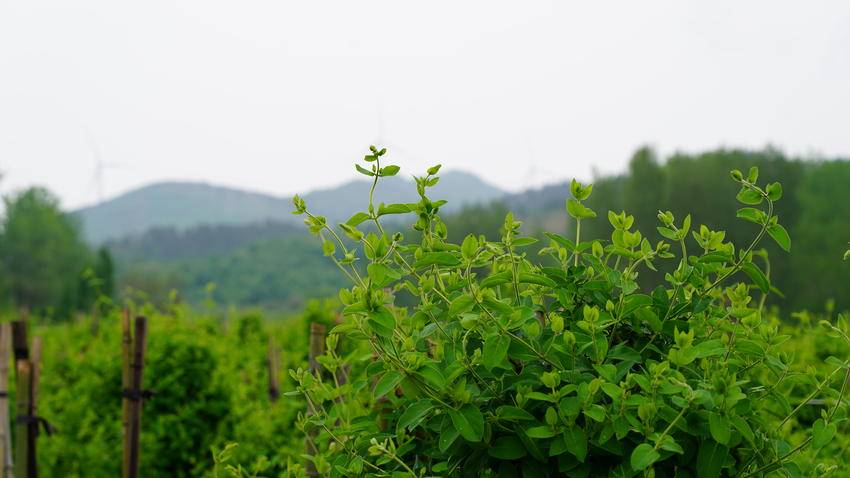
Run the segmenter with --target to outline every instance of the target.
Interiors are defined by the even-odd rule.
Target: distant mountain
[[[173,228],[181,230],[203,225],[244,225],[271,221],[284,222],[295,222],[299,220],[290,214],[291,209],[290,198],[245,191],[202,183],[176,182],[164,182],[143,187],[96,205],[75,211],[88,241],[97,243],[140,234],[155,228]],[[314,191],[303,196],[310,208],[333,222],[344,220],[358,210],[365,209],[370,182],[361,180],[349,182],[337,187]],[[472,174],[463,172],[448,172],[442,175],[440,182],[433,190],[433,197],[448,200],[447,211],[456,210],[464,205],[487,202],[503,196],[505,192]],[[410,202],[416,200],[416,191],[409,180],[398,177],[383,178],[376,192],[375,203]]]

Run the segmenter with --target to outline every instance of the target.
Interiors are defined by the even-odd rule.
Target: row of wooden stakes
[[[24,477],[28,478],[37,476],[36,457],[36,442],[40,424],[48,434],[52,432],[52,426],[37,414],[38,409],[39,384],[41,372],[41,362],[42,344],[39,336],[33,339],[31,348],[27,336],[27,320],[20,320],[0,324],[0,478]],[[9,391],[10,355],[13,355],[13,369],[15,373],[15,415],[14,420],[15,438],[14,449],[12,442],[12,431],[9,402]]]
[[[33,337],[31,347],[28,339],[26,314],[22,314],[23,320],[0,323],[0,478],[38,478],[37,455],[37,440],[42,429],[48,436],[56,431],[46,418],[38,415],[39,386],[41,374],[42,344],[41,337]],[[129,313],[125,310],[122,322],[122,410],[123,444],[122,478],[138,478],[142,403],[151,394],[142,388],[147,332],[147,322],[145,317],[137,317],[132,325]],[[15,378],[14,437],[12,433],[9,401],[10,355],[13,359]]]
[[[28,321],[25,313],[22,320],[0,323],[0,478],[34,478],[38,477],[37,454],[37,440],[42,429],[48,436],[57,430],[45,418],[38,415],[39,386],[41,374],[42,344],[41,337],[33,336],[31,347],[28,338]],[[122,428],[123,434],[122,478],[139,478],[141,421],[143,402],[152,396],[152,392],[143,388],[144,365],[147,342],[147,318],[139,316],[132,320],[129,311],[125,310],[122,317]],[[275,402],[280,396],[280,355],[274,341],[270,340],[268,352],[269,396],[271,402]],[[309,354],[310,370],[316,374],[321,368],[315,358],[324,354],[326,326],[316,323],[311,323]],[[9,400],[10,357],[14,358],[15,385],[15,399],[14,437],[11,426]],[[306,444],[308,453],[316,453],[309,436]],[[307,466],[308,476],[315,476],[315,469],[309,461]]]

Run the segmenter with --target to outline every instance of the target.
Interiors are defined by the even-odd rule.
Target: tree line
[[[100,302],[109,300],[114,294],[114,267],[111,255],[107,249],[92,250],[82,240],[78,226],[71,217],[61,210],[58,199],[45,188],[34,187],[2,198],[5,209],[0,225],[0,309],[24,309],[49,317],[60,319],[68,318],[78,311],[90,311]]]
[[[62,212],[57,199],[46,189],[33,188],[4,198],[5,210],[0,227],[0,308],[23,307],[48,311],[57,318],[91,308],[99,296],[114,297],[117,290],[144,292],[139,298],[161,303],[172,300],[175,288],[186,301],[200,303],[211,293],[221,302],[241,306],[262,306],[272,309],[298,309],[311,297],[330,295],[342,284],[303,231],[284,223],[203,226],[183,231],[165,228],[105,244],[103,249],[93,250],[83,242],[76,219]],[[815,160],[791,157],[772,147],[760,150],[720,149],[697,154],[678,153],[662,159],[651,147],[641,147],[633,155],[623,174],[593,178],[594,192],[587,205],[602,214],[597,218],[582,222],[582,230],[595,237],[607,237],[611,229],[604,212],[624,210],[635,216],[635,227],[654,242],[662,238],[657,231],[659,208],[672,211],[679,218],[690,212],[695,231],[703,224],[713,230],[725,230],[727,240],[739,242],[750,236],[756,226],[736,219],[735,185],[728,180],[728,170],[758,166],[765,181],[780,181],[785,189],[777,214],[792,236],[791,254],[768,244],[773,285],[781,292],[771,300],[784,311],[850,309],[850,266],[837,266],[850,238],[850,162],[842,160]],[[562,183],[507,196],[497,202],[468,206],[444,216],[451,240],[458,241],[470,233],[484,234],[489,238],[498,238],[507,212],[512,210],[529,231],[573,231],[563,204],[568,184]],[[659,283],[668,271],[661,266],[658,273],[644,271],[638,281],[647,286]],[[416,232],[398,226],[411,242],[416,240]]]
[[[733,213],[741,206],[735,199],[736,185],[728,179],[728,171],[736,168],[744,170],[757,166],[764,181],[781,181],[784,190],[783,199],[777,206],[777,213],[782,223],[787,225],[792,239],[791,253],[786,253],[773,244],[765,245],[771,264],[770,276],[774,285],[784,297],[778,296],[773,301],[784,310],[845,310],[850,308],[850,266],[840,264],[850,236],[850,163],[844,160],[818,160],[789,157],[773,147],[757,151],[721,149],[698,154],[676,153],[662,161],[652,148],[642,147],[634,153],[625,174],[594,179],[594,193],[588,202],[589,207],[601,212],[600,217],[582,222],[582,230],[593,236],[604,237],[610,234],[611,226],[605,217],[605,211],[626,211],[635,217],[635,227],[654,242],[663,239],[657,231],[659,208],[673,212],[676,217],[692,216],[694,230],[704,224],[712,230],[725,231],[726,239],[738,243],[751,236],[757,225],[738,220]],[[536,226],[552,222],[552,217],[566,218],[562,198],[568,184],[549,187],[508,198],[504,205],[494,206],[504,210],[509,209]],[[661,267],[658,273],[645,273],[641,279],[647,285],[660,282],[667,270]],[[502,223],[493,221],[488,227],[493,233]]]

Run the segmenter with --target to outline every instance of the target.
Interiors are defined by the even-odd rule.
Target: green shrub
[[[238,447],[229,449],[229,456],[241,463],[254,463],[264,457],[264,476],[272,476],[286,469],[286,457],[297,456],[303,449],[303,439],[296,436],[295,420],[305,405],[299,400],[280,400],[272,405],[268,399],[267,336],[275,335],[281,352],[281,366],[286,368],[303,366],[306,361],[306,338],[302,320],[271,321],[251,311],[228,320],[202,316],[181,305],[176,305],[167,315],[143,306],[149,325],[144,387],[156,393],[144,403],[142,419],[141,476],[210,476],[214,465],[213,448],[221,450],[227,443],[238,442]],[[90,320],[36,327],[32,334],[42,336],[44,345],[39,412],[58,429],[52,436],[41,435],[38,442],[39,471],[46,476],[79,477],[120,475],[121,425],[121,329],[117,310],[110,315],[99,319],[99,332],[93,336]],[[286,377],[281,377],[283,387],[293,387]]]
[[[437,214],[444,202],[427,197],[427,189],[437,183],[438,165],[415,179],[420,201],[412,204],[374,204],[370,193],[368,208],[338,226],[346,241],[323,217],[312,214],[300,197],[294,197],[295,214],[303,214],[310,231],[321,239],[323,251],[354,284],[340,292],[345,320],[328,336],[328,353],[321,361],[327,372],[315,374],[299,369],[291,373],[312,411],[298,423],[318,449],[310,458],[322,476],[630,476],[699,477],[825,474],[825,464],[799,460],[801,450],[826,447],[846,417],[845,386],[849,369],[846,360],[830,359],[831,364],[800,374],[782,348],[788,338],[764,311],[764,298],[772,292],[770,278],[754,259],[767,257],[756,247],[768,237],[788,252],[791,240],[774,213],[774,203],[783,195],[779,183],[758,186],[758,169],[731,172],[740,189],[738,218],[754,223],[754,238],[743,248],[724,241],[725,234],[702,225],[692,228],[690,215],[677,221],[670,212],[659,212],[659,233],[671,242],[648,243],[626,212],[606,214],[613,229],[609,239],[589,241],[581,236],[581,224],[597,216],[586,204],[593,187],[573,181],[566,208],[575,225],[574,239],[546,232],[549,243],[536,261],[522,251],[539,240],[521,235],[521,224],[508,213],[499,241],[469,234],[459,245],[448,242],[448,230]],[[397,174],[398,166],[380,164],[386,151],[374,148],[357,170],[371,179],[373,193],[380,178]],[[638,289],[638,274],[664,260],[678,263],[662,284],[649,292]],[[384,231],[383,216],[412,214],[419,243],[405,243],[402,234]],[[823,404],[820,416],[803,430],[793,427],[800,412],[814,398]],[[334,351],[340,337],[369,346],[371,353],[342,357]],[[343,365],[352,367],[346,384],[332,379]],[[402,295],[413,296],[410,307],[397,306]]]
[[[220,435],[228,435],[228,430],[224,429],[231,404],[230,389],[225,387],[216,373],[217,361],[210,346],[189,335],[166,336],[150,341],[150,354],[145,371],[149,379],[146,386],[155,392],[155,397],[144,404],[144,417],[148,422],[143,429],[142,446],[145,452],[143,456],[145,470],[153,476],[168,476],[181,477],[198,476],[198,471],[208,467],[210,448]]]

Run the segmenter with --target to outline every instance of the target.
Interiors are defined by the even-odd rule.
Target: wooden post
[[[15,437],[13,467],[15,478],[32,478],[36,476],[34,451],[32,447],[34,443],[34,433],[37,429],[37,422],[34,421],[32,411],[32,384],[33,368],[31,363],[27,329],[28,322],[26,311],[21,311],[22,319],[12,322],[12,343],[15,363],[16,379],[16,397]]]
[[[16,430],[16,436],[14,466],[14,476],[17,478],[29,478],[31,472],[29,468],[30,462],[29,456],[30,452],[29,447],[31,442],[28,438],[29,432],[29,423],[26,419],[29,415],[30,411],[31,385],[31,366],[28,360],[19,360],[16,364],[17,373],[16,404],[17,417],[15,426]]]
[[[27,438],[30,442],[28,447],[29,451],[28,458],[29,462],[28,466],[29,478],[37,478],[38,474],[37,461],[37,439],[39,432],[38,409],[38,402],[41,365],[42,346],[41,337],[35,336],[33,340],[29,363],[31,368],[30,383],[30,406],[28,424],[28,434]]]
[[[9,374],[9,361],[11,353],[11,337],[12,331],[10,323],[5,322],[0,325],[0,478],[13,478],[11,439],[11,429],[9,419],[8,384]]]
[[[269,398],[272,403],[276,402],[280,395],[279,374],[279,354],[273,337],[269,337],[268,356],[269,386],[268,393],[269,391]]]
[[[20,360],[25,360],[29,358],[29,350],[27,332],[27,319],[12,321],[12,330],[14,357],[16,362]]]
[[[129,445],[128,478],[139,478],[141,420],[143,397],[143,378],[144,356],[146,345],[147,324],[146,318],[140,316],[135,319],[134,337],[131,371],[131,387],[127,394],[130,400],[129,421]]]
[[[309,352],[308,356],[310,373],[317,375],[321,373],[321,366],[316,358],[325,353],[325,339],[326,327],[321,324],[313,322],[310,327]],[[312,456],[316,455],[318,451],[315,446],[316,435],[315,430],[311,430],[307,435],[305,442],[306,451],[308,455]],[[317,477],[318,473],[313,462],[309,460],[306,463],[306,472],[308,477]],[[307,416],[312,416],[315,412],[308,400]]]
[[[122,319],[122,390],[129,390],[131,385],[132,336],[130,314],[128,309],[124,309]],[[128,396],[122,397],[122,440],[123,447],[122,472],[122,478],[127,478],[129,474],[129,459],[130,455],[129,436],[129,418],[130,402]]]

